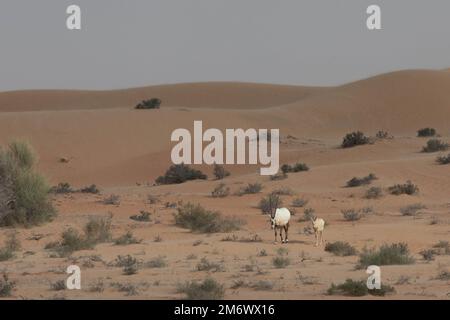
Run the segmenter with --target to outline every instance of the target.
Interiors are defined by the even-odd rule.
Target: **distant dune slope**
[[[338,87],[314,88],[235,83],[184,84],[104,92],[52,91],[29,91],[0,93],[0,146],[16,138],[29,140],[39,153],[41,167],[53,182],[66,181],[77,184],[97,183],[101,185],[129,185],[139,181],[152,181],[170,165],[170,151],[173,145],[170,141],[170,133],[177,128],[192,129],[193,120],[203,120],[205,128],[280,128],[282,136],[293,135],[305,141],[304,149],[282,147],[281,156],[292,161],[308,156],[305,150],[315,149],[315,143],[307,139],[319,139],[318,143],[334,148],[338,146],[344,134],[351,131],[360,130],[372,135],[378,130],[387,130],[395,135],[413,137],[417,129],[427,126],[433,126],[444,136],[450,136],[450,71],[422,71],[418,70],[389,73]],[[161,110],[132,110],[133,105],[140,100],[155,96],[165,101]],[[232,168],[233,173],[255,173],[256,167]],[[60,157],[70,158],[70,162],[66,165],[59,162]]]

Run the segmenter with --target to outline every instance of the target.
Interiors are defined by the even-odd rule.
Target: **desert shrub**
[[[410,205],[400,208],[400,211],[403,216],[415,216],[421,209],[425,209],[426,207],[425,205],[418,203]]]
[[[450,271],[446,270],[440,270],[436,278],[436,279],[446,281],[450,280]]]
[[[217,180],[220,180],[225,178],[226,177],[230,176],[230,172],[225,169],[222,165],[215,164],[214,166],[213,173]]]
[[[18,225],[27,227],[41,224],[52,220],[56,213],[51,203],[49,196],[50,188],[43,177],[34,171],[35,161],[34,153],[31,148],[27,143],[19,142],[14,142],[9,145],[7,149],[0,149],[0,226],[13,226]]]
[[[362,217],[362,215],[360,211],[359,210],[351,209],[344,209],[346,210],[341,210],[344,220],[349,221],[356,221],[361,219]]]
[[[425,261],[430,261],[434,260],[435,251],[431,249],[425,249],[427,250],[422,250],[420,253]]]
[[[427,145],[423,147],[422,151],[428,153],[441,151],[445,151],[449,149],[449,144],[447,143],[445,143],[438,139],[431,139],[427,141]]]
[[[290,259],[288,257],[280,255],[278,255],[272,259],[272,262],[275,268],[283,268],[287,267],[290,263]]]
[[[441,156],[437,157],[436,162],[443,165],[448,164],[450,164],[450,154],[449,154],[445,156]]]
[[[383,193],[382,189],[379,187],[371,187],[366,191],[365,196],[366,199],[377,199],[381,197],[382,197]]]
[[[263,214],[270,214],[274,213],[276,209],[281,207],[282,205],[282,200],[280,196],[276,194],[272,193],[270,193],[270,194],[260,200],[258,207],[259,207]]]
[[[73,193],[74,191],[70,184],[66,182],[61,182],[63,183],[60,183],[56,186],[52,187],[50,191],[53,193],[58,194],[64,194]]]
[[[346,296],[359,297],[364,296],[368,294],[379,296],[384,296],[387,294],[392,293],[396,290],[391,286],[381,285],[381,289],[368,289],[365,281],[355,281],[351,279],[347,279],[344,283],[338,285],[332,284],[330,288],[328,289],[327,293],[330,295],[341,295]]]
[[[146,262],[145,265],[148,268],[163,268],[167,266],[167,263],[164,257],[165,256],[158,256]]]
[[[115,283],[111,283],[111,287],[117,288],[116,289],[120,292],[125,292],[125,295],[128,296],[133,296],[138,295],[139,291],[138,290],[138,286],[130,283],[121,284],[123,283],[113,282]]]
[[[130,255],[122,256],[123,255],[118,255],[114,262],[111,264],[116,267],[121,267],[123,270],[123,274],[128,275],[136,274],[138,271],[138,266],[139,264],[136,258],[135,258]]]
[[[284,172],[279,172],[274,175],[271,175],[270,178],[271,181],[277,181],[286,179],[289,176]]]
[[[402,265],[411,264],[415,262],[412,256],[410,256],[408,246],[406,243],[395,243],[387,246],[387,244],[381,246],[378,250],[365,248],[359,257],[358,268],[365,268],[370,265],[375,265],[379,266],[384,265]]]
[[[263,187],[261,183],[249,183],[248,185],[240,189],[237,193],[237,195],[242,196],[242,195],[251,194],[255,194],[260,193]]]
[[[134,215],[130,216],[130,219],[135,221],[142,222],[150,222],[151,220],[151,213],[143,210],[141,210],[139,215]]]
[[[100,192],[100,191],[95,184],[93,184],[91,185],[80,189],[80,192],[84,193],[99,194]]]
[[[310,221],[311,219],[315,219],[315,210],[312,208],[305,208],[304,211],[303,217],[300,218],[299,221],[300,222]]]
[[[258,291],[271,290],[273,289],[274,285],[272,282],[265,280],[260,280],[250,285],[253,289]]]
[[[6,261],[12,259],[14,256],[14,251],[9,248],[5,247],[4,248],[0,248],[0,262],[2,261]]]
[[[381,140],[384,139],[388,139],[392,137],[393,136],[390,136],[388,132],[383,130],[379,130],[376,134],[376,138]]]
[[[5,273],[4,272],[1,280],[0,278],[0,297],[8,297],[12,295],[12,292],[16,286],[16,283],[12,281],[10,281],[8,275]]]
[[[359,178],[360,177],[354,177],[346,183],[347,187],[356,187],[370,184],[372,181],[377,179],[377,177],[373,174],[371,173],[367,176],[363,177]]]
[[[114,240],[114,244],[117,245],[124,245],[137,244],[141,243],[142,240],[136,239],[132,233],[133,232],[128,231],[128,232]]]
[[[281,171],[286,174],[286,173],[295,172],[293,173],[304,171],[308,171],[309,169],[309,167],[304,163],[297,163],[293,165],[291,165],[285,164],[281,166]]]
[[[120,205],[120,196],[118,195],[112,194],[103,199],[103,204],[108,205]]]
[[[220,272],[224,271],[224,266],[221,264],[216,262],[212,262],[208,260],[205,257],[201,259],[201,261],[197,264],[196,269],[199,271],[203,271]]]
[[[156,98],[151,98],[153,99],[144,100],[136,105],[135,108],[136,109],[159,109],[161,105],[162,101],[160,99]]]
[[[111,240],[111,224],[112,216],[107,217],[90,217],[84,228],[86,240],[94,244],[107,242]]]
[[[178,285],[177,292],[185,294],[187,300],[218,300],[223,299],[225,292],[224,286],[220,284],[215,280],[210,278],[206,278],[203,282],[187,281],[186,283]]]
[[[58,280],[58,281],[51,283],[50,286],[51,290],[56,291],[61,291],[66,289],[66,284],[64,280]]]
[[[442,240],[437,243],[437,244],[433,246],[435,253],[441,255],[450,255],[450,242],[448,241],[442,241]]]
[[[437,132],[436,131],[434,128],[430,128],[426,127],[428,128],[419,129],[417,132],[417,136],[420,137],[430,137],[435,136]]]
[[[408,194],[406,195],[413,195],[419,192],[419,190],[418,186],[413,184],[412,182],[408,180],[405,184],[397,184],[393,186],[389,187],[388,192],[394,195]]]
[[[178,226],[189,229],[194,232],[206,233],[227,232],[238,230],[243,223],[243,221],[233,217],[230,218],[222,216],[220,212],[207,210],[199,204],[195,205],[191,203],[188,203],[176,209],[178,213],[174,213],[175,223]]]
[[[89,287],[88,291],[93,292],[103,292],[105,288],[105,286],[104,282],[100,279],[98,279],[98,280],[91,284]]]
[[[291,206],[294,207],[303,207],[307,205],[308,201],[307,199],[301,198],[296,198],[294,199],[293,200]]]
[[[228,187],[223,183],[220,184],[214,188],[215,189],[211,192],[211,196],[214,198],[220,198],[227,197],[230,193],[230,188]]]
[[[285,196],[293,195],[294,193],[292,189],[287,187],[282,187],[277,189],[276,189],[272,191],[272,194],[279,195],[287,195]]]
[[[157,178],[156,181],[157,184],[178,184],[183,183],[187,181],[200,179],[201,180],[206,180],[208,176],[204,174],[199,170],[193,169],[187,165],[183,164],[179,164],[177,165],[173,165],[168,169],[164,175]]]
[[[341,143],[342,148],[347,148],[370,143],[370,141],[369,137],[365,136],[363,132],[359,131],[355,132],[353,132],[346,135],[343,139],[342,145]]]
[[[268,255],[266,250],[265,249],[261,249],[257,254],[258,257],[264,257]]]
[[[5,241],[4,245],[0,250],[0,261],[5,261],[13,258],[16,251],[20,250],[21,246],[20,242],[17,238],[16,233],[10,233]]]
[[[338,242],[327,243],[324,250],[332,253],[338,256],[352,256],[357,254],[357,250],[347,242],[337,241]]]

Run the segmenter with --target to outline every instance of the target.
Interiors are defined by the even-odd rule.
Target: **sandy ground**
[[[280,187],[290,187],[294,195],[282,196],[285,206],[289,207],[295,197],[309,199],[307,207],[314,208],[317,215],[326,220],[325,242],[346,241],[359,250],[397,242],[406,242],[417,262],[410,265],[382,266],[382,282],[395,287],[396,293],[383,298],[367,296],[362,299],[450,299],[450,281],[436,279],[439,272],[450,269],[450,255],[440,255],[428,263],[419,253],[440,241],[450,239],[450,167],[434,163],[438,153],[420,153],[427,139],[416,137],[416,129],[434,126],[446,141],[450,141],[450,71],[406,71],[383,75],[335,88],[316,88],[230,83],[220,83],[164,86],[108,92],[45,91],[0,93],[0,145],[17,138],[29,140],[40,156],[39,168],[53,185],[65,181],[78,188],[94,183],[102,189],[99,195],[77,193],[53,196],[58,215],[54,222],[28,229],[15,229],[23,247],[12,260],[0,262],[0,270],[4,270],[17,285],[13,298],[166,299],[183,298],[176,290],[178,284],[193,279],[202,280],[209,276],[225,285],[225,299],[324,299],[345,297],[325,295],[331,283],[341,283],[346,279],[365,280],[365,270],[356,270],[358,256],[338,257],[314,245],[314,236],[303,232],[309,223],[300,221],[304,208],[294,208],[288,245],[274,244],[268,219],[256,206],[263,196]],[[265,186],[260,194],[215,199],[209,195],[218,182],[211,179],[168,186],[153,186],[153,180],[170,166],[170,134],[174,128],[192,128],[193,120],[203,120],[204,127],[229,128],[281,128],[281,163],[306,162],[311,171],[290,174],[286,180],[273,181],[258,174],[258,168],[253,166],[227,166],[233,175],[222,181],[234,192],[249,182],[260,182]],[[112,243],[99,244],[93,250],[77,251],[68,258],[58,258],[45,245],[58,239],[68,226],[81,230],[91,215],[106,217],[111,213],[114,239],[130,230],[142,243],[118,247]],[[238,216],[247,222],[241,230],[227,234],[195,234],[174,225],[175,208],[167,208],[165,204],[179,201],[199,203],[208,209],[219,210],[224,216]],[[124,275],[121,269],[110,264],[117,256],[131,254],[143,263],[161,255],[168,264],[161,268],[140,268],[136,275]],[[350,149],[339,148],[343,135],[354,130],[362,130],[370,136],[382,129],[390,131],[394,138]],[[363,197],[368,187],[346,188],[344,183],[355,176],[364,176],[372,172],[379,178],[371,185],[382,187],[385,195],[378,200],[368,200]],[[82,290],[54,291],[50,284],[66,279],[65,268],[74,263],[82,268]],[[418,195],[391,196],[385,191],[389,186],[411,180],[421,188]],[[159,96],[164,103],[160,110],[133,111],[132,105],[151,96]],[[344,221],[341,209],[372,207],[374,212],[355,222]],[[274,268],[272,261],[280,247],[286,248],[291,264],[284,268]],[[221,264],[224,270],[216,272],[197,271],[196,267],[202,258]],[[402,216],[399,208],[420,202],[426,206],[417,216]],[[134,284],[138,294],[129,297],[112,283]],[[143,210],[152,213],[152,222],[135,222],[129,218]],[[106,205],[101,201],[112,193],[120,196],[120,205]],[[261,280],[272,282],[272,289],[257,290],[251,286]],[[104,284],[104,292],[92,292],[90,288],[99,281]],[[0,243],[14,230],[1,228]],[[153,205],[147,202],[148,195],[158,196],[159,201]],[[250,285],[233,289],[234,284],[241,279]],[[199,166],[211,177],[211,167]],[[240,241],[257,235],[260,241]],[[62,157],[69,159],[68,163],[59,162]],[[235,235],[234,241],[222,241]]]

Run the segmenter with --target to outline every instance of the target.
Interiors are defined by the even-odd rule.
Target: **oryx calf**
[[[325,223],[325,222],[323,219],[315,217],[316,218],[311,218],[311,221],[313,225],[313,230],[314,228],[316,242],[315,247],[319,246],[319,241],[321,246],[323,242],[323,234]]]

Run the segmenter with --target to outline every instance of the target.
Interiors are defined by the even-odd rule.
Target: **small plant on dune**
[[[258,291],[265,291],[272,290],[274,286],[273,282],[265,280],[260,280],[250,285],[251,288]]]
[[[359,257],[359,262],[357,268],[360,269],[365,268],[370,265],[375,265],[379,266],[386,265],[400,265],[413,264],[414,260],[412,256],[410,256],[409,251],[408,245],[405,243],[396,243],[388,245],[386,244],[381,246],[378,250],[365,248]]]
[[[50,189],[44,177],[35,172],[36,158],[31,148],[27,143],[21,142],[13,142],[5,149],[0,148],[0,226],[23,226],[28,227],[38,225],[52,220],[56,214],[49,197]]]
[[[127,256],[118,255],[116,259],[112,264],[114,266],[123,268],[123,274],[128,275],[132,275],[137,273],[138,271],[138,264],[139,264],[136,258],[135,258],[130,255],[125,255]]]
[[[307,221],[308,223],[311,219],[315,219],[315,210],[312,208],[305,208],[304,211],[303,218],[302,216],[299,220],[299,222],[303,222]]]
[[[327,243],[325,247],[325,251],[330,252],[338,256],[352,256],[357,254],[357,250],[347,242],[337,241],[338,242]]]
[[[133,232],[128,231],[128,232],[114,240],[114,244],[117,245],[123,245],[138,244],[142,242],[142,240],[136,239],[132,233]]]
[[[368,289],[366,281],[355,281],[351,279],[347,279],[344,283],[338,285],[332,284],[331,286],[327,291],[328,295],[341,295],[346,296],[359,297],[364,296],[369,294],[377,296],[384,296],[391,293],[395,292],[395,290],[392,286],[382,285],[380,289]]]
[[[363,216],[359,210],[351,209],[344,209],[346,210],[341,210],[344,220],[349,221],[356,221],[360,220]]]
[[[197,265],[196,267],[197,271],[205,271],[216,272],[220,272],[224,271],[224,267],[222,264],[214,262],[208,261],[205,257],[201,259],[201,260]]]
[[[193,169],[187,165],[183,164],[176,164],[178,165],[173,165],[168,169],[164,175],[157,178],[156,183],[161,185],[168,184],[180,184],[188,181],[200,179],[201,180],[207,180],[207,175],[203,174],[200,170]]]
[[[277,209],[275,208],[280,208],[282,205],[282,200],[280,196],[278,194],[270,193],[270,194],[260,200],[258,207],[262,212],[264,214],[272,214]]]
[[[417,136],[420,137],[432,137],[436,135],[437,133],[435,129],[427,127],[428,128],[423,128],[418,130],[417,132]]]
[[[435,252],[434,250],[430,249],[425,249],[427,250],[422,250],[420,253],[425,261],[430,261],[434,260]]]
[[[105,285],[103,281],[104,280],[99,279],[93,283],[89,286],[89,292],[98,292],[100,293],[104,291],[105,289]]]
[[[438,271],[438,274],[436,278],[438,280],[449,281],[450,279],[450,271],[443,269],[442,269]]]
[[[4,244],[3,248],[0,248],[0,261],[5,261],[13,258],[16,251],[20,250],[21,246],[20,242],[17,238],[16,233],[10,233],[7,238]]]
[[[145,263],[145,267],[150,268],[163,268],[167,266],[167,263],[164,257],[165,256],[159,256],[150,260]]]
[[[274,257],[272,261],[273,264],[275,268],[283,268],[287,267],[290,263],[290,259],[288,257],[277,255],[279,256]]]
[[[151,220],[151,213],[147,211],[141,210],[139,215],[134,215],[130,216],[130,219],[135,221],[142,222],[150,222]]]
[[[160,201],[158,196],[150,194],[147,197],[147,202],[150,204],[155,204],[159,202]]]
[[[377,179],[377,178],[374,174],[370,173],[370,174],[366,176],[361,178],[357,177],[353,177],[351,180],[347,181],[346,186],[349,187],[357,187],[370,184],[373,181]]]
[[[308,171],[309,169],[309,167],[304,163],[297,163],[293,165],[291,165],[285,164],[281,166],[281,171],[286,174],[289,173],[294,173],[304,171]]]
[[[277,181],[286,179],[288,177],[287,173],[283,172],[279,172],[274,175],[271,175],[270,178],[271,181]]]
[[[418,203],[410,205],[400,208],[400,211],[403,216],[414,216],[418,214],[420,210],[425,209],[426,207],[426,206],[420,203]]]
[[[110,215],[107,217],[90,217],[89,220],[84,227],[84,231],[87,242],[88,241],[95,244],[100,243],[109,242],[111,239],[111,226],[112,216]]]
[[[230,193],[230,188],[228,187],[223,183],[220,184],[214,188],[215,189],[211,192],[211,196],[214,198],[222,198],[227,197]]]
[[[249,183],[248,185],[240,189],[237,193],[237,195],[242,196],[242,195],[251,194],[255,194],[260,193],[263,187],[261,183]]]
[[[136,105],[135,108],[136,109],[159,109],[161,105],[162,101],[160,99],[156,98],[150,98],[152,99],[144,100]]]
[[[436,254],[441,255],[450,255],[450,242],[448,241],[442,241],[442,240],[433,246],[433,247]]]
[[[0,297],[10,297],[12,294],[12,292],[16,286],[16,283],[12,281],[10,281],[8,276],[5,272],[4,274],[3,272],[2,279],[0,279]]]
[[[383,193],[382,189],[379,187],[371,187],[366,191],[365,196],[366,199],[379,199],[381,196],[382,198]]]
[[[64,280],[58,280],[58,281],[51,283],[50,286],[51,290],[56,291],[61,291],[66,289],[66,284]]]
[[[449,144],[447,143],[445,143],[438,139],[430,139],[429,141],[428,139],[427,145],[423,147],[422,151],[428,153],[441,151],[445,151],[449,149]]]
[[[370,138],[364,135],[364,133],[360,131],[358,131],[347,134],[343,139],[342,145],[341,143],[342,148],[348,148],[360,145],[370,144]]]
[[[307,205],[308,201],[307,199],[301,198],[295,198],[292,202],[291,206],[294,207],[305,207]]]
[[[225,292],[224,286],[219,283],[215,280],[211,278],[208,278],[203,281],[199,283],[195,281],[188,281],[183,284],[179,284],[177,287],[177,292],[185,294],[186,300],[219,300],[223,299]]]
[[[277,189],[276,189],[272,191],[272,194],[281,195],[279,196],[283,195],[287,196],[295,194],[294,193],[294,191],[290,188],[286,187],[282,187]]]
[[[189,229],[194,232],[206,233],[227,232],[238,230],[243,225],[243,221],[234,217],[223,217],[220,212],[207,210],[198,204],[187,203],[177,209],[177,213],[174,214],[175,224],[178,226]]]
[[[445,156],[441,156],[437,157],[436,162],[442,165],[450,164],[450,154],[449,154]]]
[[[115,288],[120,292],[125,292],[125,295],[128,296],[134,296],[139,294],[138,286],[130,283],[121,284],[123,283],[113,282],[115,283],[111,283],[111,287]]]
[[[52,187],[50,191],[53,193],[58,194],[66,194],[73,193],[74,191],[74,190],[69,183],[65,182],[61,182],[63,183],[60,183],[56,186]]]
[[[93,184],[91,185],[80,189],[80,192],[82,193],[99,194],[100,192],[100,191],[95,184]]]
[[[400,195],[402,194],[413,195],[419,192],[419,190],[418,186],[413,184],[412,182],[408,180],[405,184],[397,184],[392,186],[388,188],[389,193],[393,194],[394,195]]]
[[[103,204],[108,205],[120,205],[120,196],[118,195],[113,194],[103,199]]]
[[[222,165],[215,164],[214,166],[213,173],[215,177],[217,180],[221,180],[225,178],[226,177],[230,176],[230,172],[225,169]]]
[[[379,130],[376,134],[376,139],[382,140],[387,139],[391,139],[393,138],[388,132],[383,130]]]

